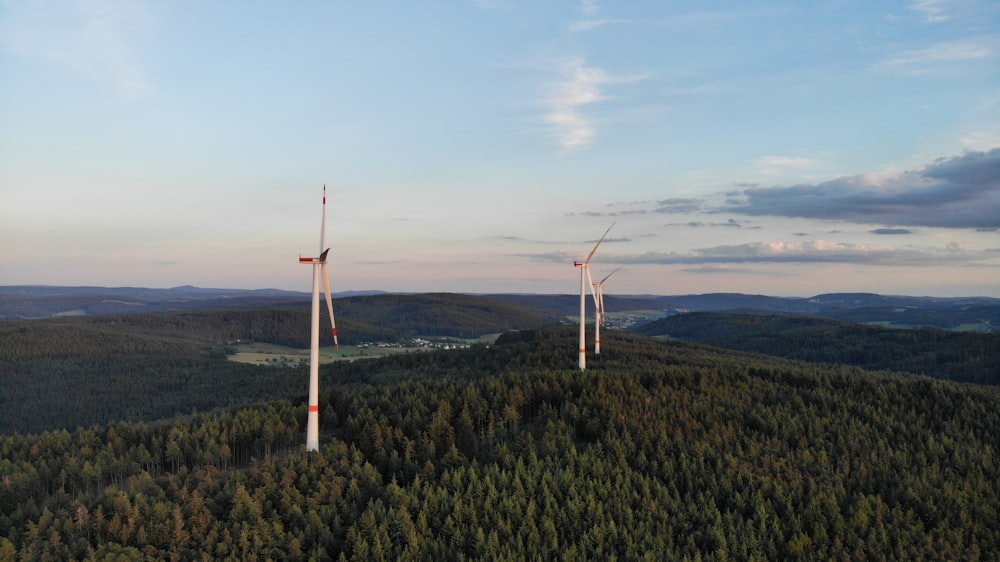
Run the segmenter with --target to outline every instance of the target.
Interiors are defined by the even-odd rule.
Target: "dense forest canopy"
[[[309,340],[309,309],[275,307],[262,309],[232,309],[0,322],[0,433],[40,431],[122,421],[146,421],[279,398],[293,399],[305,394],[304,366],[298,370],[226,361],[233,341],[260,341],[306,348]],[[662,319],[639,328],[643,333],[691,340],[734,349],[779,355],[799,360],[852,364],[866,368],[909,372],[967,382],[995,384],[1000,380],[1000,335],[953,332],[929,329],[903,330],[852,324],[804,316],[716,313],[691,313]],[[557,322],[556,318],[490,299],[452,295],[359,297],[336,301],[341,344],[395,340],[416,335],[471,336],[519,327],[535,327]],[[321,345],[333,345],[330,333],[322,330]],[[553,368],[575,365],[577,360],[571,358]]]
[[[733,349],[763,353],[812,362],[841,363],[859,366],[867,369],[904,371],[963,382],[1000,385],[1000,332],[984,333],[957,332],[930,328],[900,329],[844,322],[811,316],[714,312],[694,312],[660,319],[635,327],[636,332],[654,336],[665,336]]]
[[[489,347],[324,365],[321,397],[322,451],[307,456],[301,442],[306,410],[301,400],[275,401],[150,423],[123,423],[0,438],[0,559],[59,559],[402,560],[531,559],[732,560],[827,559],[994,560],[1000,540],[998,444],[1000,440],[1000,395],[996,387],[964,385],[917,376],[863,371],[854,367],[808,364],[619,332],[604,335],[601,355],[588,358],[588,371],[575,369],[576,331],[570,328],[509,333]]]

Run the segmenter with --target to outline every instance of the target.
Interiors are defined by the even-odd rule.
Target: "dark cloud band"
[[[959,156],[937,160],[921,170],[905,172],[893,177],[874,180],[867,176],[849,176],[822,183],[769,188],[753,187],[744,190],[716,212],[854,221],[859,223],[892,225],[990,229],[1000,227],[1000,147],[986,152],[969,152]]]

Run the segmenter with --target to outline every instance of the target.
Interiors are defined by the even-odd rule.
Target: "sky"
[[[498,0],[417,2],[58,0],[0,0],[0,284],[311,289],[311,270],[297,258],[319,254],[323,188],[327,187],[326,242],[332,291],[576,293],[581,261],[610,227],[589,266],[595,281],[616,270],[604,294],[690,294],[732,292],[804,297],[831,292],[1000,297],[1000,4],[994,0],[649,2]]]

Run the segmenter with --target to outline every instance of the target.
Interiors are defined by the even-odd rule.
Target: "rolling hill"
[[[495,345],[327,365],[322,370],[321,451],[307,455],[301,434],[307,410],[301,396],[144,423],[118,423],[29,435],[0,435],[0,559],[306,559],[329,560],[507,559],[804,560],[826,559],[989,560],[1000,537],[1000,465],[996,461],[1000,424],[1000,395],[995,387],[956,384],[912,375],[868,372],[844,365],[821,365],[612,331],[584,372],[575,368],[576,332],[571,326],[507,333]],[[48,396],[38,396],[37,408],[53,408]]]
[[[659,319],[636,327],[635,331],[652,336],[664,336],[737,350],[769,354],[803,361],[850,364],[868,369],[902,371],[958,381],[1000,385],[1000,333],[968,333],[927,328],[915,329],[898,329],[846,322],[811,316],[781,314],[709,312],[693,312]]]
[[[293,397],[302,392],[302,385],[288,385],[289,369],[233,363],[227,360],[227,344],[236,341],[267,342],[308,349],[310,319],[308,301],[296,305],[281,305],[263,308],[231,308],[139,314],[60,317],[28,321],[0,321],[0,432],[29,432],[122,420],[146,421],[277,397]],[[449,336],[460,338],[557,324],[559,319],[527,308],[489,298],[460,295],[416,295],[355,296],[337,299],[335,306],[341,343],[350,344],[372,341],[397,341],[418,336]],[[324,331],[321,345],[332,345],[332,335]],[[42,396],[49,407],[36,406]]]

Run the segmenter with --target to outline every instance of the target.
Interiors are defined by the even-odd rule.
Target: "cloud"
[[[559,251],[535,253],[527,253],[515,254],[516,257],[525,258],[535,261],[550,263],[571,263],[586,255],[598,243],[599,239],[594,239],[572,244],[580,251],[575,252]],[[632,238],[626,237],[606,237],[601,243],[602,253],[605,246],[611,244],[632,242]],[[567,244],[564,242],[559,242],[559,244]],[[602,257],[602,261],[606,261]]]
[[[594,19],[594,16],[601,10],[596,0],[582,0],[580,4],[580,10],[584,17],[584,19],[572,23],[568,26],[571,31],[578,32],[590,31],[606,25],[627,23],[627,20],[607,18]]]
[[[605,85],[616,83],[631,83],[643,80],[645,76],[629,77],[613,77],[600,68],[588,66],[583,57],[572,57],[558,60],[555,65],[559,79],[550,86],[542,101],[547,110],[541,117],[546,131],[553,135],[564,151],[571,152],[587,148],[592,144],[598,134],[598,129],[593,120],[582,112],[583,107],[611,99],[601,91]]]
[[[620,19],[605,18],[603,19],[591,19],[574,22],[569,25],[569,29],[576,32],[589,31],[606,25],[623,24],[628,23],[628,20]]]
[[[944,249],[899,249],[888,245],[832,242],[820,240],[798,242],[768,241],[710,247],[685,253],[669,252],[648,252],[632,256],[605,256],[604,261],[619,264],[695,265],[716,264],[783,263],[848,263],[893,266],[920,266],[950,264],[964,265],[1000,257],[1000,250],[990,250],[979,252],[967,252],[962,245],[950,244]]]
[[[730,199],[727,204],[713,211],[717,212],[854,221],[859,223],[954,228],[1000,228],[1000,147],[986,152],[968,152],[960,156],[938,159],[921,170],[904,172],[893,176],[862,175],[842,177],[824,183],[765,188],[757,187],[744,190],[740,199]]]
[[[586,17],[590,17],[596,14],[600,9],[600,8],[596,0],[581,0],[580,4],[580,8],[583,13]]]
[[[903,228],[880,228],[869,231],[870,233],[880,235],[906,235],[914,233],[912,230]]]
[[[910,9],[919,13],[923,14],[928,22],[935,23],[946,21],[950,17],[944,11],[941,0],[916,0],[911,3]]]
[[[783,156],[766,156],[757,160],[755,163],[758,175],[772,176],[791,173],[799,173],[815,166],[816,160],[807,158]]]
[[[535,253],[525,254],[515,254],[516,256],[530,259],[534,261],[550,263],[563,263],[572,262],[577,259],[577,256],[564,252],[558,251],[556,252]]]
[[[686,198],[669,198],[663,200],[657,201],[657,207],[654,212],[661,213],[685,213],[697,211],[701,209],[704,203],[702,199]]]
[[[149,32],[148,17],[145,3],[137,1],[97,0],[83,0],[72,2],[16,2],[4,5],[4,17],[0,21],[0,40],[5,48],[21,56],[51,61],[97,80],[109,82],[126,94],[140,94],[149,90],[150,86],[145,73],[136,56],[143,34]]]
[[[765,275],[771,277],[782,275],[771,271],[763,271],[758,269],[739,267],[735,267],[729,264],[708,264],[698,267],[682,268],[682,271],[695,274],[709,274],[713,275],[724,274],[733,274],[741,276],[752,275]]]
[[[551,89],[543,103],[548,107],[548,111],[543,117],[543,121],[553,133],[564,150],[573,151],[585,148],[590,145],[597,134],[597,129],[591,120],[581,113],[580,108],[606,99],[600,88],[611,80],[601,68],[587,67],[583,58],[571,58],[560,62],[558,70],[561,78]]]
[[[980,151],[987,150],[992,147],[1000,145],[1000,133],[992,131],[971,131],[964,134],[960,139],[963,147],[969,150],[976,151]]]
[[[742,224],[734,219],[730,218],[727,222],[721,223],[707,223],[700,221],[691,221],[685,224],[686,226],[698,228],[703,227],[720,227],[739,228],[743,228]]]
[[[954,71],[956,64],[979,61],[989,61],[997,58],[1000,41],[997,35],[991,35],[938,43],[925,48],[902,51],[876,64],[875,69],[881,71],[904,76],[925,76]]]

